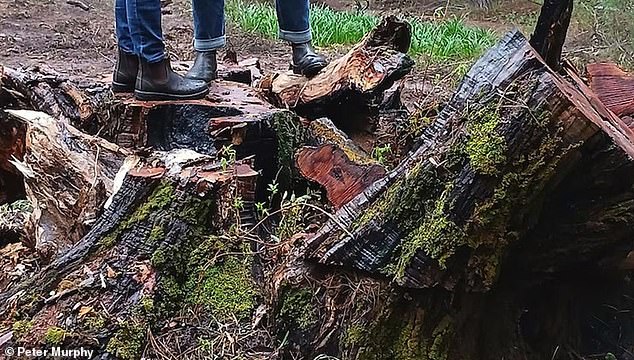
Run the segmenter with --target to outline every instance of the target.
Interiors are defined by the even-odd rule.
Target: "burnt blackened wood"
[[[545,0],[540,13],[536,27],[532,36],[530,42],[533,47],[542,57],[548,66],[557,72],[561,67],[561,56],[571,18],[573,7],[573,0]]]
[[[523,234],[534,226],[533,219],[541,212],[542,200],[560,179],[579,163],[576,148],[600,131],[604,132],[621,152],[630,156],[634,155],[634,145],[631,131],[599,102],[594,101],[590,90],[573,78],[570,83],[548,68],[520,32],[511,32],[475,64],[436,121],[421,136],[418,146],[400,165],[337,212],[335,221],[327,223],[310,242],[308,256],[322,263],[344,265],[393,277],[403,286],[424,288],[440,285],[451,290],[460,283],[472,290],[486,290],[494,284],[509,245],[523,239]]]
[[[14,335],[8,345],[34,344],[42,340],[49,328],[64,329],[66,334],[60,343],[89,347],[105,358],[125,352],[126,356],[137,357],[153,348],[153,343],[144,336],[149,331],[160,337],[162,326],[184,306],[191,306],[190,311],[207,305],[208,298],[200,299],[190,294],[205,286],[199,282],[210,274],[205,271],[216,266],[219,272],[237,268],[244,274],[227,273],[248,286],[253,286],[250,279],[250,263],[247,256],[241,257],[234,252],[246,249],[232,242],[229,229],[239,225],[251,228],[252,223],[241,224],[242,218],[252,222],[253,216],[245,206],[240,212],[235,205],[236,201],[252,202],[257,174],[246,161],[223,166],[218,159],[186,150],[176,150],[165,153],[154,153],[131,168],[123,168],[120,174],[124,176],[102,215],[88,234],[49,264],[21,283],[4,290],[0,296],[0,326],[5,327],[18,313],[32,324],[26,332]],[[121,348],[121,341],[130,341],[132,336],[134,341],[130,347]],[[228,315],[214,308],[215,319]],[[255,290],[236,288],[249,294]],[[62,315],[50,317],[51,312]],[[74,336],[80,329],[82,336]],[[244,301],[251,302],[248,294]]]

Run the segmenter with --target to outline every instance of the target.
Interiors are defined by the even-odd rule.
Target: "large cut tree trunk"
[[[348,265],[394,277],[401,284],[408,287],[430,287],[439,284],[450,290],[460,283],[473,290],[490,288],[495,282],[500,269],[498,265],[508,246],[522,237],[532,226],[552,188],[578,161],[578,148],[599,131],[604,131],[620,149],[630,156],[634,154],[634,144],[630,141],[631,131],[599,102],[592,101],[592,94],[579,83],[571,83],[549,70],[519,32],[507,34],[499,45],[477,62],[437,121],[429,128],[415,152],[395,170],[337,213],[338,225],[328,223],[310,243],[311,255],[323,263]],[[341,232],[341,223],[348,228],[348,232]]]
[[[165,351],[176,350],[168,339],[176,334],[169,326],[161,330],[155,327],[156,322],[185,315],[191,311],[200,313],[195,323],[179,324],[179,332],[188,337],[213,339],[212,335],[198,330],[213,317],[204,314],[205,309],[212,309],[216,321],[229,320],[229,315],[244,316],[257,295],[250,276],[252,257],[244,254],[249,251],[229,229],[234,226],[252,228],[252,207],[236,207],[237,198],[246,204],[253,201],[257,173],[247,163],[237,163],[224,166],[216,159],[187,150],[176,150],[171,152],[152,154],[138,165],[124,173],[125,177],[102,215],[86,236],[32,278],[0,294],[0,318],[19,320],[9,336],[9,345],[33,346],[37,344],[82,346],[125,359],[136,359],[143,356],[155,358]],[[258,331],[254,331],[240,342],[256,347],[265,339]],[[196,351],[197,342],[191,342],[189,350]]]
[[[593,75],[597,96],[560,57],[570,8],[547,15],[559,2],[547,1],[532,43],[517,31],[508,34],[473,66],[449,103],[423,132],[401,131],[401,124],[422,124],[400,107],[400,79],[413,65],[405,53],[410,39],[409,25],[390,17],[350,52],[312,79],[276,74],[259,83],[260,91],[224,80],[213,83],[212,95],[200,101],[138,102],[127,96],[112,97],[104,85],[52,76],[46,70],[0,72],[0,108],[27,108],[49,112],[54,118],[16,111],[0,117],[0,177],[3,201],[12,200],[6,186],[17,176],[20,199],[31,189],[57,186],[44,177],[24,178],[37,164],[56,168],[40,170],[90,187],[97,173],[113,195],[100,207],[104,197],[89,191],[89,209],[102,214],[84,234],[40,270],[16,243],[0,249],[0,266],[10,270],[0,276],[0,316],[0,345],[88,347],[101,359],[248,359],[469,360],[474,359],[561,360],[604,357],[610,352],[623,359],[631,358],[634,334],[630,309],[634,287],[620,271],[632,268],[631,238],[634,234],[634,135],[620,110],[633,99],[623,94],[611,103],[611,91],[628,87],[628,77],[613,71]],[[327,202],[306,188],[306,177],[322,186],[337,213],[329,215]],[[388,143],[399,154],[388,160],[372,147]],[[40,150],[41,163],[28,156],[30,150],[53,147],[56,161]],[[85,135],[74,128],[97,134],[121,146],[137,148],[133,155],[104,140]],[[277,109],[259,97],[262,93],[275,104],[309,117],[306,121],[287,109]],[[86,217],[69,212],[75,223],[90,224]],[[76,178],[75,162],[88,169]],[[418,136],[414,150],[400,159]],[[66,191],[82,199],[78,189]]]

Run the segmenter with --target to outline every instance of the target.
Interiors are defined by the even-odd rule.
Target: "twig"
[[[85,11],[89,11],[90,10],[90,6],[80,0],[67,0],[67,4],[75,6],[80,8]]]

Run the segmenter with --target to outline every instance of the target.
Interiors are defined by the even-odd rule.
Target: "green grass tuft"
[[[412,26],[412,41],[410,54],[416,56],[423,55],[439,60],[457,60],[468,59],[479,56],[484,50],[492,45],[496,39],[494,32],[490,30],[466,25],[461,18],[452,17],[447,19],[431,20],[423,20],[416,18],[407,19]],[[312,5],[310,17],[313,36],[313,43],[318,46],[325,47],[338,44],[345,45],[356,43],[379,23],[380,18],[368,12],[356,11],[338,11],[322,5]],[[248,4],[241,0],[231,0],[226,3],[226,11],[228,18],[246,32],[257,34],[269,38],[276,38],[278,30],[275,8],[265,3],[256,2]]]

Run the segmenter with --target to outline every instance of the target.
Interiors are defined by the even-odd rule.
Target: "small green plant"
[[[265,217],[269,215],[270,214],[269,210],[264,202],[256,202],[255,205],[258,216],[263,217]]]
[[[32,321],[22,320],[15,322],[12,327],[13,333],[16,338],[19,338],[28,333],[31,329],[33,325]]]
[[[54,345],[60,345],[64,340],[66,336],[66,331],[58,327],[52,327],[47,329],[44,339],[47,344]]]
[[[235,210],[242,210],[244,207],[244,202],[242,198],[243,197],[237,196],[233,198],[233,203],[232,205]]]
[[[374,159],[381,164],[385,164],[387,160],[386,155],[390,153],[391,153],[392,149],[390,144],[386,144],[378,147],[374,147],[371,154],[373,159]]]
[[[233,147],[233,143],[229,145],[224,145],[221,149],[219,153],[220,153],[221,159],[220,159],[222,170],[225,171],[229,168],[228,167],[234,164],[236,160],[236,155],[237,155],[236,151]]]

